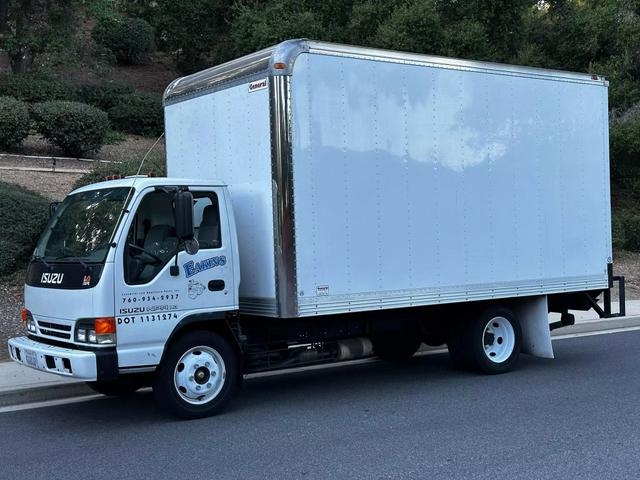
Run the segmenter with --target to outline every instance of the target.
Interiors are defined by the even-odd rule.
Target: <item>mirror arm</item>
[[[170,268],[170,275],[174,277],[176,277],[180,275],[180,270],[178,264],[178,257],[180,250],[181,241],[181,239],[180,238],[176,246],[175,256],[174,254],[175,259],[174,266],[173,264]]]

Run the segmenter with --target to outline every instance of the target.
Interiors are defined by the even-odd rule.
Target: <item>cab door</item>
[[[118,354],[120,368],[154,365],[160,361],[166,341],[178,323],[189,315],[206,313],[221,314],[237,307],[232,258],[232,238],[225,208],[219,208],[224,195],[220,189],[206,188],[191,190],[194,197],[194,221],[195,237],[202,246],[194,256],[186,253],[175,234],[175,221],[173,207],[174,190],[165,188],[146,191],[134,205],[125,230],[119,243],[115,260],[115,293]],[[170,272],[177,264],[177,276]]]

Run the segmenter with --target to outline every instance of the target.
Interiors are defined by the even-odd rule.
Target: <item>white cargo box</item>
[[[288,42],[173,82],[164,93],[168,175],[174,177],[222,178],[229,184],[237,224],[241,267],[241,311],[260,315],[293,317],[608,288],[607,266],[611,259],[607,83],[602,77],[297,40]]]

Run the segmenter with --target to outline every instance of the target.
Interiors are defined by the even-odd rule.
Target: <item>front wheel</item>
[[[464,325],[460,330],[456,331],[448,343],[449,352],[455,363],[461,366],[475,369],[488,374],[496,374],[508,372],[514,368],[519,357],[521,346],[521,330],[520,325],[513,313],[507,309],[502,308],[488,310],[482,315]]]
[[[153,389],[156,400],[160,405],[178,416],[186,419],[207,417],[220,412],[234,392],[237,382],[238,358],[228,342],[218,334],[206,331],[196,331],[185,334],[170,346],[165,358],[157,373]]]

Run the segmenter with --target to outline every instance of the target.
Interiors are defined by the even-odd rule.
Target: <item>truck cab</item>
[[[25,308],[22,313],[29,334],[9,340],[9,350],[13,360],[42,370],[86,380],[98,391],[113,394],[141,387],[166,355],[168,346],[199,324],[221,322],[238,310],[238,292],[239,274],[235,225],[226,187],[221,183],[160,178],[126,178],[94,184],[74,191],[56,209],[38,243],[28,268],[25,290]],[[183,398],[197,404],[207,383],[190,388],[187,378]],[[214,371],[206,368],[198,373],[204,377],[212,376]],[[216,355],[210,352],[209,358],[215,360]]]

